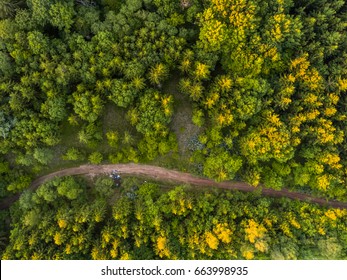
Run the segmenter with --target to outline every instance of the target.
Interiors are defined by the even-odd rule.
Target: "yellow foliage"
[[[197,246],[199,243],[199,237],[195,232],[195,234],[189,237],[188,242],[188,246],[190,249],[194,249],[196,244]]]
[[[213,230],[214,234],[218,237],[218,239],[222,241],[222,242],[227,244],[231,242],[231,236],[232,232],[229,228],[227,223],[221,224],[220,223],[216,225],[216,226]]]
[[[94,221],[98,223],[102,221],[103,219],[103,214],[99,212],[98,212],[94,214]]]
[[[291,238],[295,237],[294,236],[292,232],[290,230],[288,223],[285,222],[280,225],[280,229],[282,230],[284,234]]]
[[[338,169],[342,168],[342,166],[343,165],[339,164],[340,160],[340,158],[338,154],[328,153],[323,153],[321,157],[320,156],[320,161],[328,165],[333,168]]]
[[[320,113],[316,108],[315,110],[309,111],[306,113],[306,119],[308,120],[312,120],[316,119],[317,115],[318,117]]]
[[[75,232],[77,232],[81,229],[81,225],[79,224],[75,224],[72,226],[72,230]]]
[[[245,179],[247,183],[254,187],[257,187],[259,185],[261,177],[261,173],[257,170],[255,169],[251,169],[246,172]]]
[[[130,260],[130,255],[126,252],[124,252],[121,256],[120,260]]]
[[[329,120],[324,119],[320,119],[319,121],[319,125],[316,130],[317,132],[317,136],[318,140],[322,143],[334,142],[335,138],[334,133],[336,129],[333,125],[331,121]]]
[[[247,142],[248,147],[250,150],[254,150],[256,145],[256,142],[251,139]]]
[[[279,41],[281,40],[283,36],[280,25],[279,24],[275,24],[274,28],[271,30],[271,34],[275,40],[275,41]]]
[[[296,79],[292,74],[289,74],[287,77],[288,81],[292,83],[294,83]]]
[[[333,107],[327,107],[324,112],[325,115],[329,117],[334,115],[337,111],[337,109]]]
[[[128,226],[127,225],[123,225],[122,224],[121,229],[123,233],[123,238],[127,238],[129,233],[128,228]]]
[[[165,116],[171,116],[172,114],[172,110],[169,108],[165,108],[164,111]]]
[[[35,251],[31,257],[31,260],[40,260],[44,259],[43,255],[42,257],[40,253],[36,252]],[[2,259],[6,260],[7,258],[3,256]]]
[[[250,260],[254,258],[254,254],[252,250],[247,250],[243,252],[242,253],[243,257],[247,260]]]
[[[113,218],[116,220],[121,220],[122,218],[122,217],[121,213],[117,212],[113,214]]]
[[[339,96],[333,93],[329,93],[331,94],[328,94],[329,101],[333,104],[335,105],[337,104],[339,100]]]
[[[113,249],[111,249],[110,252],[111,257],[114,259],[118,256],[118,251]]]
[[[160,249],[160,251],[165,249],[166,245],[166,237],[163,237],[161,236],[157,238],[157,247],[159,251]]]
[[[306,98],[305,97],[303,101],[307,103],[314,104],[317,102],[318,98],[318,96],[311,93],[309,94],[308,95]]]
[[[347,89],[347,79],[339,79],[338,82],[339,90],[344,91],[346,91]]]
[[[93,250],[92,248],[91,254],[92,260],[98,260],[102,259],[99,253],[99,249],[97,247],[93,247]]]
[[[109,243],[111,239],[112,235],[111,234],[108,230],[104,230],[102,233],[102,239],[103,239],[105,243]]]
[[[135,245],[138,249],[140,247],[142,243],[142,239],[136,236],[135,239]]]
[[[208,109],[210,109],[215,105],[219,98],[219,97],[218,93],[213,93],[206,99],[205,104],[206,105]]]
[[[35,235],[33,234],[31,235],[30,236],[28,240],[28,242],[30,246],[34,245],[37,241],[37,239]]]
[[[264,226],[259,224],[252,219],[251,219],[249,220],[248,221],[248,225],[245,229],[246,236],[246,240],[247,240],[252,243],[255,243],[256,239],[258,239],[263,238],[267,230],[266,229]]]
[[[203,17],[204,21],[208,21],[213,19],[214,17],[214,13],[212,9],[210,8],[208,8],[204,10]]]
[[[301,143],[301,139],[298,137],[294,137],[292,140],[292,142],[293,146],[297,146]]]
[[[343,217],[347,215],[347,209],[340,209],[336,208],[335,210],[334,208],[335,215],[339,218]]]
[[[71,248],[71,244],[67,244],[65,249],[65,253],[67,254],[71,254],[72,252]]]
[[[314,68],[313,68],[308,71],[307,75],[304,75],[303,80],[307,86],[310,90],[317,90],[321,85],[322,80],[322,76],[320,76],[319,72]]]
[[[303,66],[306,70],[309,66],[311,64],[307,61],[308,55],[306,52],[305,54],[291,61],[291,69],[296,69],[298,66],[303,65]]]
[[[64,219],[59,219],[58,222],[59,227],[61,228],[65,228],[67,225],[67,221]]]
[[[60,232],[56,232],[54,236],[54,241],[56,245],[61,245],[63,243],[62,236]]]
[[[226,16],[227,14],[227,13],[226,9],[228,8],[230,1],[226,0],[211,0],[211,2],[214,6],[214,9],[215,7],[217,11],[221,13],[221,15]]]
[[[286,108],[292,101],[290,98],[286,97],[282,97],[279,102],[279,104],[282,108]]]
[[[215,250],[216,248],[217,250],[219,242],[218,240],[215,236],[215,235],[210,232],[206,232],[205,235],[205,240],[207,244],[210,248]]]
[[[223,40],[225,36],[225,24],[223,24],[219,21],[215,19],[213,19],[213,14],[211,18],[211,10],[207,9],[204,13],[203,17],[205,21],[200,31],[200,40],[205,43],[204,47],[207,49],[219,49],[220,45]]]
[[[223,125],[225,122],[225,116],[223,114],[219,114],[218,118],[217,118],[219,125]]]
[[[263,240],[259,240],[255,243],[255,247],[258,251],[262,252],[266,252],[268,250],[268,246],[267,242],[266,242]]]
[[[330,184],[330,182],[329,175],[325,174],[322,175],[317,177],[317,185],[318,189],[325,191],[326,191]]]
[[[166,108],[168,104],[169,105],[171,102],[172,104],[172,96],[170,95],[171,96],[163,97],[161,101],[163,107]]]
[[[271,114],[268,114],[267,119],[269,122],[277,127],[281,125],[282,122],[280,121],[279,116],[279,115],[273,113],[269,113]]]
[[[270,59],[274,62],[279,60],[280,58],[280,56],[278,52],[277,48],[273,47],[269,49],[268,50],[266,53],[264,53],[265,58],[266,57],[272,58]]]
[[[170,258],[171,254],[171,253],[168,247],[167,246],[167,241],[166,237],[160,236],[159,236],[156,243],[157,245],[157,250],[159,257],[166,257]]]
[[[207,78],[210,72],[207,65],[202,63],[198,62],[196,65],[195,73],[196,77],[200,79],[204,79]]]
[[[289,221],[291,225],[297,229],[300,229],[301,227],[301,226],[296,219],[291,213],[288,218]]]
[[[299,126],[293,126],[291,129],[292,133],[296,133],[300,132],[300,130]]]
[[[271,219],[267,218],[266,219],[265,217],[264,222],[267,226],[271,228],[272,227],[272,223]]]
[[[280,23],[284,21],[285,19],[285,15],[283,14],[275,14],[273,18],[276,23]]]
[[[113,249],[117,249],[119,245],[119,241],[120,240],[116,239],[112,242],[112,247]]]
[[[325,230],[321,227],[319,227],[318,232],[319,234],[324,235],[326,234]]]
[[[251,31],[254,27],[253,21],[255,14],[256,7],[252,3],[248,3],[244,0],[235,0],[233,4],[230,8],[231,12],[229,16],[229,20],[231,24],[232,25],[242,33],[239,34],[242,34],[245,29],[250,29]]]
[[[332,220],[334,221],[338,218],[337,217],[334,210],[329,210],[324,213],[325,215],[326,216]]]
[[[226,91],[231,89],[232,84],[232,80],[229,78],[225,76],[218,78],[218,85],[219,85],[221,89]]]

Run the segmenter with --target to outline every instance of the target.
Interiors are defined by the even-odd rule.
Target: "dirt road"
[[[162,181],[191,184],[197,186],[213,186],[218,188],[251,192],[257,190],[257,189],[243,182],[225,182],[217,183],[212,180],[195,176],[191,174],[163,168],[155,166],[129,163],[129,164],[96,165],[82,165],[78,167],[70,168],[54,172],[38,178],[32,182],[30,189],[34,190],[43,183],[50,180],[55,177],[60,177],[64,176],[90,174],[109,174],[113,170],[117,170],[121,174],[137,175]],[[326,199],[313,197],[304,193],[292,192],[286,189],[279,190],[267,189],[263,188],[261,194],[274,197],[285,197],[318,204],[331,207],[347,209],[347,203],[336,201],[327,201]],[[0,209],[6,209],[19,198],[19,194],[8,198],[0,202]]]

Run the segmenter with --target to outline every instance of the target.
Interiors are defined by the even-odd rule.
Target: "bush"
[[[76,161],[81,160],[81,162],[85,158],[82,152],[75,148],[71,148],[67,150],[66,154],[62,156],[63,160],[67,160]]]
[[[102,154],[99,152],[93,152],[93,153],[89,155],[88,159],[90,163],[95,164],[100,164],[102,162],[103,158]]]

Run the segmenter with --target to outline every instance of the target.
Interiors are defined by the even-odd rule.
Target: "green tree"
[[[73,101],[73,105],[75,113],[80,116],[83,120],[87,120],[89,122],[95,122],[101,114],[103,109],[104,103],[101,97],[100,96],[89,91],[85,91],[87,92],[81,93],[76,92],[72,95],[74,99]]]
[[[59,30],[63,30],[68,31],[72,25],[74,21],[73,20],[74,15],[75,15],[74,7],[74,3],[73,1],[69,1],[64,3],[58,2],[51,5],[48,12],[50,16],[50,23],[54,26],[58,28]]]
[[[36,148],[34,151],[33,155],[35,160],[37,160],[40,164],[47,165],[51,162],[54,156],[52,150],[47,148]]]
[[[152,67],[149,72],[149,79],[152,84],[160,86],[164,80],[168,77],[169,72],[167,67],[165,64],[159,63]]]
[[[63,179],[65,180],[60,181],[59,185],[57,187],[57,191],[60,196],[63,196],[69,199],[69,200],[73,200],[77,199],[79,195],[83,192],[83,188],[76,181],[73,177],[67,177]]]
[[[210,154],[207,158],[204,164],[204,175],[208,176],[208,177],[216,179],[217,181],[232,180],[235,176],[237,172],[242,166],[242,159],[238,156],[231,156],[228,152],[224,151],[217,151]]]
[[[103,158],[102,154],[99,152],[94,152],[90,154],[88,158],[89,162],[93,164],[100,164],[102,162]]]
[[[0,0],[0,19],[3,19],[14,16],[15,13],[18,8],[22,5],[23,5],[23,1],[19,0]]]
[[[109,131],[106,133],[106,137],[108,141],[108,144],[112,147],[117,147],[119,139],[119,136],[117,131]]]
[[[73,161],[84,160],[84,156],[83,153],[76,148],[72,148],[74,147],[70,148],[69,148],[63,156],[62,155],[63,160],[69,160]]]

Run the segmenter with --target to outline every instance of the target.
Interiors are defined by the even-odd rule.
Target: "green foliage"
[[[143,95],[140,101],[135,110],[141,117],[136,124],[136,129],[143,134],[148,136],[155,135],[160,135],[164,138],[168,133],[167,125],[170,121],[170,117],[172,113],[172,96],[161,96],[159,92],[150,90],[152,91],[147,91],[145,95]]]
[[[2,259],[160,259],[281,259],[289,260],[302,259],[346,259],[345,231],[347,226],[347,214],[345,210],[319,207],[317,205],[285,199],[260,197],[253,194],[227,191],[188,191],[186,187],[180,185],[161,193],[159,185],[149,182],[141,183],[130,180],[127,187],[116,200],[112,188],[113,182],[110,177],[98,177],[92,188],[84,188],[71,178],[56,179],[40,186],[36,192],[25,192],[11,213],[13,221],[9,241],[2,255]],[[66,198],[65,183],[73,190],[78,187],[80,195]],[[112,198],[111,206],[106,202]]]
[[[47,148],[36,148],[34,151],[33,155],[34,159],[38,161],[40,164],[45,165],[49,164],[52,160],[54,156],[53,155],[53,151]]]
[[[160,85],[168,76],[168,71],[167,67],[163,64],[157,64],[150,69],[149,74],[149,79],[152,84],[156,85]]]
[[[83,189],[79,183],[72,177],[66,177],[58,182],[57,191],[59,195],[64,196],[70,200],[74,200],[78,198],[78,197],[83,191]]]
[[[93,164],[99,164],[103,161],[103,157],[101,153],[99,152],[94,152],[90,154],[88,158],[89,162]]]
[[[106,137],[109,145],[112,147],[117,147],[119,139],[118,132],[116,131],[110,131],[106,133]]]
[[[102,139],[102,133],[101,128],[99,123],[88,123],[90,124],[86,125],[79,131],[78,136],[80,142],[88,146],[89,147],[95,148]]]
[[[169,161],[175,162],[174,156],[192,159],[189,164],[207,176],[220,181],[240,178],[255,186],[260,184],[277,189],[284,187],[296,190],[303,190],[330,199],[347,200],[346,180],[347,120],[347,54],[346,9],[344,1],[314,0],[310,1],[270,0],[194,1],[147,0],[101,1],[45,0],[12,1],[0,0],[0,154],[11,161],[11,170],[1,174],[0,193],[4,197],[9,191],[21,191],[30,185],[28,174],[13,175],[24,167],[37,172],[45,164],[49,169],[53,163],[53,155],[67,160],[101,162],[100,153],[111,150],[108,160],[114,163],[131,161],[136,162],[153,160],[164,154]],[[284,223],[281,228],[286,231],[270,255],[279,258],[295,258],[307,250],[307,256],[325,257],[307,244],[302,249],[286,238],[290,235]],[[187,125],[181,122],[181,113],[190,118],[197,127],[199,143],[195,149],[177,148],[177,143],[185,145],[181,137],[172,133]],[[240,245],[240,256],[249,258],[260,250],[263,255],[269,253],[266,238],[259,241],[256,249],[246,242]],[[167,240],[156,237],[161,249],[153,252],[143,243],[139,242],[137,257],[144,251],[149,256],[168,257]],[[327,256],[343,256],[333,236],[326,236],[315,243],[327,251]],[[107,102],[113,102],[122,117],[132,125],[123,129],[121,119],[112,120],[106,110]],[[196,250],[208,252],[221,243],[214,231],[204,234],[207,246]],[[92,219],[102,220],[105,216],[103,203],[97,203],[96,210],[90,209]],[[35,210],[22,216],[28,226],[36,227]],[[57,230],[52,241],[62,245],[69,238]],[[260,221],[244,222],[249,232],[255,229],[263,230]],[[69,122],[77,129],[76,134],[61,136]],[[126,259],[126,244],[112,253]],[[74,147],[84,144],[90,157],[86,157]],[[96,247],[95,256],[102,257],[106,256],[101,247],[99,251]],[[153,210],[156,225],[163,218]],[[18,248],[24,246],[18,234]]]
[[[75,13],[73,7],[73,1],[69,1],[66,3],[57,2],[50,6],[49,12],[50,18],[51,16],[50,21],[53,26],[58,28],[59,30],[63,30],[68,31],[72,25],[74,21],[73,22],[73,17]]]
[[[234,179],[235,175],[242,165],[242,161],[240,157],[235,156],[231,156],[228,152],[224,152],[216,151],[207,157],[206,161],[204,164],[204,175],[216,179],[217,181],[230,180]]]
[[[62,156],[63,160],[77,161],[85,159],[83,153],[76,148],[69,148],[66,153]]]
[[[0,19],[3,19],[14,16],[14,15],[16,11],[23,3],[23,1],[19,0],[0,0]]]
[[[97,120],[101,113],[103,109],[103,102],[100,96],[98,95],[92,94],[92,93],[88,91],[86,92],[80,93],[76,92],[73,94],[74,102],[73,100],[74,109],[75,113],[84,120],[88,121],[89,122],[93,122]]]
[[[20,175],[15,178],[12,179],[10,184],[7,186],[7,190],[11,192],[19,192],[24,190],[30,186],[32,178],[30,177],[32,176],[24,175]]]
[[[95,189],[98,195],[102,197],[108,198],[112,195],[113,191],[114,182],[112,178],[106,177],[98,177],[96,181],[95,182]]]

